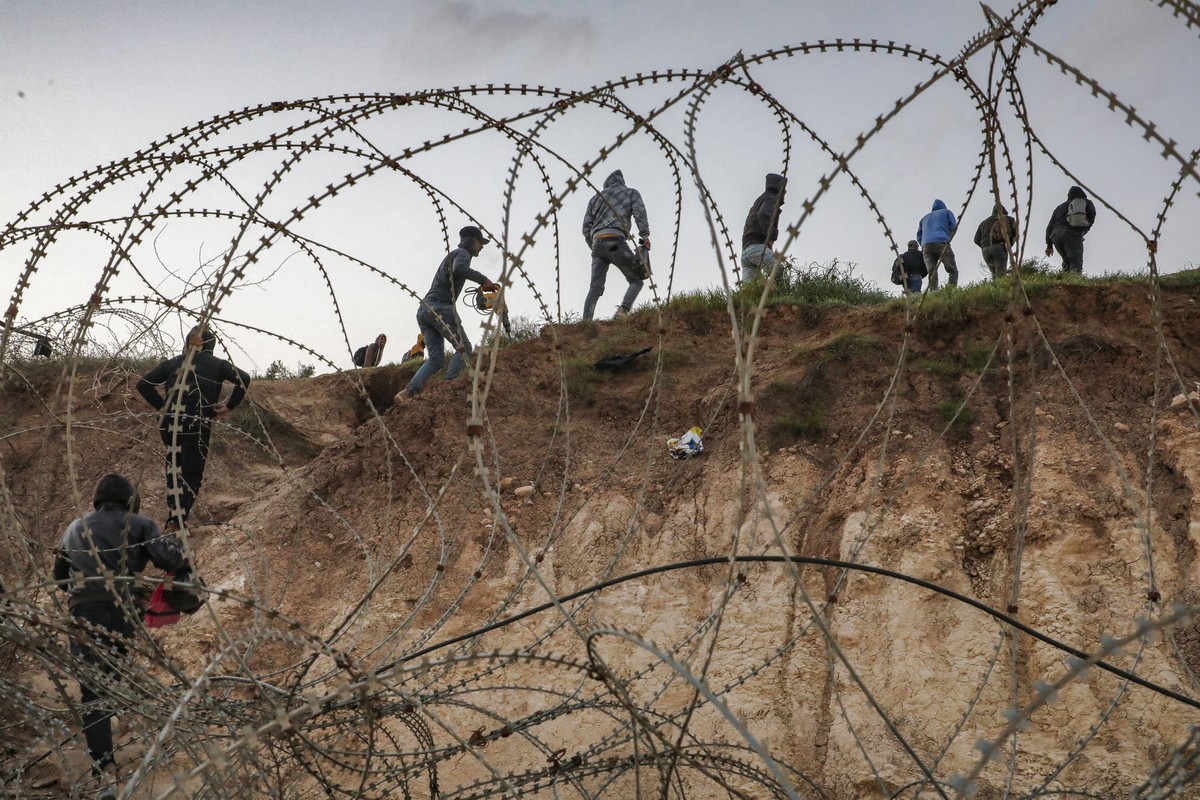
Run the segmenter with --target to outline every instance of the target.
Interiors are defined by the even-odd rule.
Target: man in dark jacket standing
[[[931,212],[922,217],[919,223],[916,239],[922,247],[922,253],[929,277],[929,290],[935,290],[939,288],[938,264],[945,264],[950,287],[957,287],[958,273],[955,257],[950,243],[957,229],[957,221],[953,213],[949,211],[943,201],[935,199]]]
[[[1096,212],[1095,206],[1080,186],[1073,186],[1068,190],[1067,201],[1059,205],[1052,214],[1046,230],[1046,257],[1052,256],[1056,248],[1063,259],[1063,272],[1083,272],[1083,239],[1094,223]]]
[[[997,278],[1007,273],[1010,247],[1017,237],[1017,227],[1015,219],[1007,213],[1003,205],[997,201],[992,215],[981,222],[974,236],[974,243],[981,248],[983,259],[993,279]]]
[[[465,226],[460,231],[460,245],[445,256],[437,268],[430,288],[420,305],[416,318],[428,357],[413,376],[406,388],[396,395],[396,401],[401,402],[415,397],[425,385],[445,365],[444,346],[448,342],[455,350],[447,369],[445,380],[453,380],[466,368],[465,357],[471,354],[471,344],[456,310],[456,302],[467,280],[475,282],[488,291],[495,291],[499,288],[484,275],[471,267],[471,261],[489,241],[477,226]]]
[[[168,516],[167,530],[175,530],[185,524],[203,480],[211,433],[211,419],[229,413],[241,403],[251,382],[250,374],[213,355],[217,337],[207,326],[197,325],[188,333],[183,353],[157,365],[138,381],[137,390],[151,406],[164,412],[160,422],[160,436],[167,449],[166,468]],[[230,382],[234,388],[227,401],[221,403],[220,398],[224,382]],[[157,386],[167,385],[166,397],[160,394]]]
[[[786,177],[770,172],[765,179],[765,190],[753,203],[748,213],[743,229],[741,260],[743,282],[752,281],[755,277],[768,275],[774,267],[775,257],[772,248],[778,237],[778,222],[786,191]]]
[[[582,314],[584,320],[592,320],[596,304],[604,291],[607,272],[610,265],[616,266],[628,281],[628,288],[613,318],[620,318],[628,314],[648,274],[625,240],[631,239],[631,218],[637,225],[640,245],[648,252],[650,248],[649,228],[645,205],[638,190],[626,186],[622,171],[616,170],[606,178],[603,190],[589,202],[582,225],[582,233],[592,253],[591,279]]]
[[[920,293],[922,289],[922,280],[928,273],[921,250],[917,241],[911,239],[907,244],[907,250],[896,258],[895,266],[899,268],[904,281],[903,285],[906,293]]]
[[[130,667],[121,665],[127,650],[127,640],[133,635],[139,614],[133,595],[132,579],[152,563],[186,581],[191,569],[175,536],[162,536],[154,521],[137,513],[139,503],[136,491],[127,478],[111,472],[100,479],[95,488],[92,512],[74,521],[66,530],[55,557],[53,576],[60,589],[69,593],[68,606],[80,629],[71,641],[71,650],[82,662],[80,682],[83,728],[93,773],[101,785],[97,797],[103,800],[116,797],[111,771],[113,765],[112,709],[103,707],[109,695],[108,686]]]

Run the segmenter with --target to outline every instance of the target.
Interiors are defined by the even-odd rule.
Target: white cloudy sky
[[[979,4],[962,0],[895,3],[881,0],[728,2],[407,0],[403,2],[0,2],[0,219],[6,223],[44,191],[89,167],[121,158],[176,129],[242,106],[344,93],[404,92],[476,83],[524,82],[579,90],[627,74],[676,67],[713,69],[739,50],[747,54],[838,36],[895,40],[951,56],[985,24]],[[1075,0],[1050,7],[1032,38],[1132,104],[1186,153],[1200,145],[1200,113],[1193,97],[1200,59],[1197,33],[1148,0]],[[1030,53],[1021,62],[1021,82],[1034,128],[1070,169],[1143,231],[1150,231],[1178,167],[1099,101]],[[878,203],[897,241],[908,240],[935,197],[960,210],[980,149],[978,121],[967,95],[945,80],[916,101],[850,164]],[[930,72],[928,67],[893,56],[828,53],[795,57],[753,68],[753,77],[840,151]],[[422,291],[445,249],[430,212],[410,189],[381,183],[305,233],[358,256]],[[735,236],[766,172],[781,168],[782,138],[769,112],[731,91],[717,92],[699,116],[699,170]],[[619,167],[646,198],[655,235],[656,271],[664,269],[673,239],[680,240],[673,291],[718,285],[728,260],[713,252],[693,185],[687,184],[682,223],[676,236],[670,169],[645,141],[623,147],[598,169],[595,181]],[[225,310],[246,322],[280,331],[343,365],[347,348],[326,292],[299,258]],[[788,250],[803,262],[855,262],[863,274],[885,285],[890,243],[844,177],[820,203]],[[514,153],[499,140],[473,136],[464,146],[413,164],[493,231],[499,231],[503,178]],[[415,332],[415,301],[392,287],[347,274],[335,278],[352,346],[388,332],[394,358]],[[541,292],[568,312],[581,308],[590,260],[577,230],[588,196],[585,191],[569,197],[562,212],[562,283],[558,287],[544,236],[529,268]],[[104,255],[62,247],[57,264],[36,273],[19,315],[30,320],[88,298]],[[1145,248],[1138,234],[1104,208],[1087,242],[1087,272],[1146,269]],[[1197,183],[1193,178],[1170,211],[1159,253],[1160,269],[1173,272],[1200,260]],[[585,110],[564,123],[551,141],[578,165],[623,130],[613,118]],[[831,163],[796,129],[786,218],[794,221]],[[1044,157],[1036,157],[1028,255],[1039,255],[1045,220],[1071,184]],[[398,148],[465,127],[461,118],[397,114],[390,128],[378,127],[379,143]],[[163,252],[172,269],[188,270],[221,249],[220,233],[175,225]],[[956,248],[966,281],[983,276],[970,235],[992,204],[985,191],[968,205]],[[238,361],[260,371],[272,360],[313,361],[278,342],[247,336],[239,339]],[[11,295],[27,250],[0,250],[0,289]],[[639,111],[649,111],[668,95],[662,87],[623,91],[620,98]],[[663,117],[661,130],[680,147],[686,145],[681,112]],[[538,200],[529,198],[513,223],[516,235],[532,227]],[[532,291],[520,286],[511,292],[515,313],[535,313]],[[614,270],[598,313],[609,314],[623,288]],[[492,247],[476,265],[496,276],[501,261]],[[536,105],[528,99],[495,103],[497,113]],[[972,76],[986,83],[987,56],[970,62]],[[1017,190],[1025,193],[1023,160]]]

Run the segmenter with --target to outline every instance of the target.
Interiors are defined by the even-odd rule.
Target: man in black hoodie
[[[250,374],[213,355],[217,337],[207,326],[197,325],[188,334],[183,353],[157,365],[138,381],[137,390],[154,409],[164,411],[160,424],[160,436],[167,449],[166,468],[168,516],[167,530],[176,530],[186,522],[201,486],[207,458],[212,419],[230,412],[241,403],[251,382]],[[230,382],[234,388],[227,401],[219,401],[224,382]],[[162,384],[168,387],[165,398],[158,389]]]
[[[99,800],[116,797],[110,771],[114,764],[111,722],[112,710],[108,705],[109,685],[133,665],[123,664],[128,639],[133,636],[139,613],[133,598],[133,579],[151,563],[185,581],[190,575],[190,566],[175,536],[163,536],[154,521],[137,513],[139,505],[138,494],[128,479],[113,472],[102,477],[95,487],[92,512],[73,521],[64,534],[54,560],[53,577],[60,589],[69,593],[68,607],[79,629],[70,642],[72,651],[81,661],[80,682],[83,728],[94,775],[100,783]]]
[[[743,281],[748,282],[759,276],[767,276],[774,267],[775,259],[772,248],[778,236],[778,222],[786,191],[786,177],[770,172],[765,179],[765,191],[753,203],[744,224],[741,259]]]
[[[1063,272],[1083,272],[1083,239],[1094,223],[1097,209],[1080,186],[1073,186],[1068,190],[1067,201],[1059,205],[1052,214],[1046,230],[1046,257],[1052,256],[1055,248],[1063,259]]]

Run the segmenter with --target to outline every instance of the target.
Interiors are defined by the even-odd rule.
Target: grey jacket
[[[146,516],[129,512],[124,506],[114,503],[103,503],[95,510],[72,523],[65,532],[55,558],[53,576],[60,588],[69,593],[69,606],[72,610],[85,603],[100,602],[130,602],[132,589],[130,580],[117,582],[113,593],[100,581],[75,583],[82,579],[99,577],[107,571],[117,578],[133,576],[142,572],[151,561],[163,571],[181,571],[187,563],[180,545],[174,536],[163,536],[155,522]]]
[[[465,242],[460,242],[458,247],[448,253],[440,263],[429,290],[423,299],[422,308],[430,306],[454,306],[467,280],[482,284],[490,283],[488,277],[470,267],[473,257]]]
[[[582,233],[589,247],[593,245],[593,237],[601,232],[616,233],[628,238],[631,233],[630,217],[637,225],[639,238],[648,238],[650,234],[646,210],[640,193],[635,189],[626,186],[622,171],[616,170],[607,177],[604,184],[604,189],[589,202],[582,225]]]

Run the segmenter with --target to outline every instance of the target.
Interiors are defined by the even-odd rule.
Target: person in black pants
[[[114,764],[109,685],[131,668],[125,662],[128,641],[133,635],[139,617],[131,579],[151,563],[185,581],[192,569],[174,535],[162,535],[154,521],[138,513],[139,498],[128,478],[111,472],[100,479],[94,492],[93,511],[73,521],[63,536],[55,558],[52,575],[60,589],[69,593],[68,606],[79,630],[72,637],[71,650],[82,662],[79,678],[84,732],[93,773],[101,785],[96,798],[103,800],[116,797],[112,774]]]
[[[167,449],[166,470],[168,515],[167,530],[176,530],[186,523],[202,482],[211,434],[211,419],[229,413],[241,403],[251,382],[250,374],[213,355],[217,338],[208,327],[198,325],[189,332],[183,353],[157,365],[138,380],[137,391],[156,409],[164,411],[160,424],[160,436]],[[220,402],[224,381],[234,386],[228,400]],[[162,384],[168,386],[165,398],[158,389]]]

